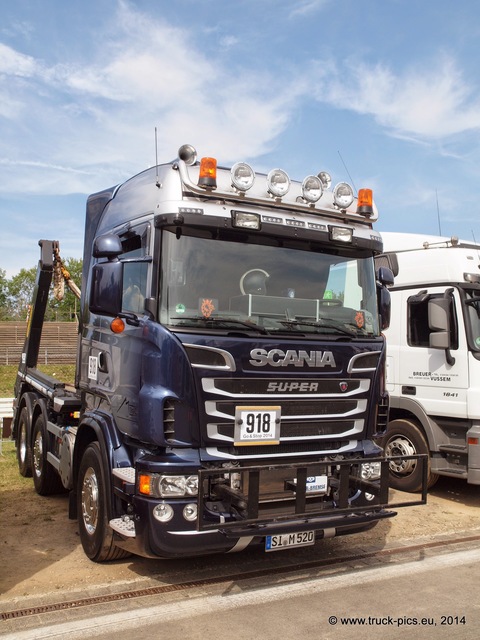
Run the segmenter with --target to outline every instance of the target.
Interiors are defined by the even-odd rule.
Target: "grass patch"
[[[2,453],[0,456],[0,502],[5,503],[1,496],[5,495],[5,500],[9,496],[15,495],[16,492],[26,488],[31,489],[32,483],[32,479],[21,476],[18,470],[18,465],[16,457],[15,443],[9,439],[2,442]]]
[[[14,388],[18,367],[17,365],[0,365],[0,397],[14,397]],[[75,368],[75,364],[54,364],[50,365],[42,365],[37,368],[47,374],[58,379],[60,381],[72,384],[74,383]]]

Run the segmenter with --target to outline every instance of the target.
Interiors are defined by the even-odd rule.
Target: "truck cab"
[[[432,487],[440,475],[461,478],[472,484],[480,484],[480,405],[478,401],[480,386],[480,246],[456,239],[412,234],[382,233],[385,254],[377,258],[377,265],[389,265],[395,276],[394,286],[389,287],[392,304],[392,317],[390,326],[385,332],[387,339],[387,386],[390,396],[390,414],[387,432],[382,441],[387,453],[393,455],[427,453],[429,457],[428,485]],[[392,486],[406,490],[418,490],[421,479],[414,462],[398,459],[391,464]]]

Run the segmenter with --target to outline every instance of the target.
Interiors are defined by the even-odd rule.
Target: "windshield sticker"
[[[175,312],[178,314],[184,314],[186,310],[186,308],[184,304],[180,303],[178,304],[177,304],[175,308]]]
[[[215,304],[217,301],[213,299],[207,299],[205,298],[201,300],[200,309],[201,312],[204,318],[209,318],[216,309],[216,304]]]
[[[363,328],[365,323],[365,317],[363,312],[359,311],[358,310],[355,316],[355,321],[358,328]]]

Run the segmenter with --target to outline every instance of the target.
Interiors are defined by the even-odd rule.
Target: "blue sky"
[[[0,3],[0,266],[9,277],[38,263],[38,238],[59,239],[63,256],[81,258],[86,195],[113,185],[155,163],[154,130],[158,130],[158,161],[172,160],[183,142],[193,144],[201,155],[216,156],[222,165],[244,160],[262,172],[280,166],[296,179],[326,169],[335,182],[352,178],[355,188],[372,187],[379,211],[378,230],[453,235],[480,241],[480,70],[480,6],[476,0],[363,0],[68,0],[18,0]]]

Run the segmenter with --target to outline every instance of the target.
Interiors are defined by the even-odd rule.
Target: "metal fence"
[[[44,324],[39,352],[38,364],[75,364],[78,336],[78,326],[76,322],[50,322]],[[26,323],[0,322],[0,365],[15,365],[19,363],[25,338]]]

